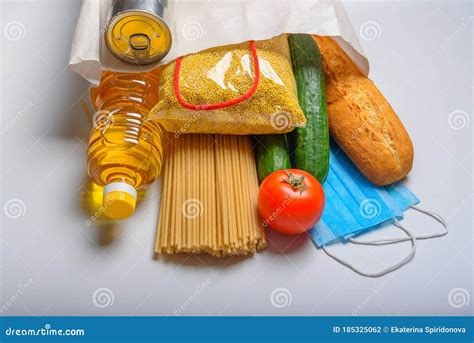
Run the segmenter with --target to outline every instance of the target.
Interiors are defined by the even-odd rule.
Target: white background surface
[[[84,164],[89,125],[79,100],[87,95],[88,84],[67,68],[71,40],[80,5],[80,1],[2,1],[1,179],[1,310],[3,315],[173,315],[177,311],[183,315],[463,315],[473,314],[473,254],[472,101],[473,83],[472,44],[473,12],[471,2],[345,2],[346,8],[357,32],[373,21],[376,35],[360,37],[371,64],[371,77],[394,106],[412,137],[415,147],[415,165],[406,183],[420,198],[424,207],[437,211],[450,221],[451,233],[444,238],[419,242],[415,259],[407,266],[383,278],[372,279],[359,276],[331,260],[305,237],[294,239],[269,233],[269,249],[250,258],[213,259],[205,256],[182,256],[166,260],[152,260],[159,198],[159,183],[153,186],[133,217],[121,223],[113,244],[102,246],[98,245],[101,229],[97,226],[86,227],[85,222],[90,215],[82,210],[81,200],[86,184]],[[331,248],[363,268],[374,271],[397,261],[410,249],[407,244],[380,248],[337,246]],[[405,224],[418,234],[438,229],[435,223],[416,214],[409,214]],[[103,308],[94,305],[93,294],[98,288],[109,288],[114,302]],[[272,305],[271,294],[276,288],[286,288],[292,303],[280,308]],[[14,219],[7,209],[12,199],[19,199],[20,216]],[[363,237],[370,238],[400,235],[392,227]],[[7,24],[19,21],[20,37],[7,33]],[[450,292],[458,292],[459,297],[449,299]]]

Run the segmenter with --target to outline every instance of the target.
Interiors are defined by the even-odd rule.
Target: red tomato
[[[304,232],[313,227],[320,219],[324,209],[325,202],[325,198],[323,189],[319,182],[310,174],[304,171],[296,169],[277,170],[265,178],[260,187],[258,195],[258,210],[264,222],[264,226],[268,226],[275,230],[285,234],[299,234]]]

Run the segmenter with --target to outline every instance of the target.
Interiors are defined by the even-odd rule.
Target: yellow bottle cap
[[[104,215],[110,218],[115,219],[123,219],[128,217],[133,214],[136,205],[137,193],[134,187],[124,182],[115,182],[107,184],[104,188],[103,197],[103,205]]]

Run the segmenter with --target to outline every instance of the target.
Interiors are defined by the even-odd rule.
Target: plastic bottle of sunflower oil
[[[137,189],[143,188],[156,180],[160,173],[163,155],[162,150],[162,129],[157,123],[147,120],[149,112],[158,100],[158,70],[146,73],[130,73],[104,72],[98,87],[91,89],[90,96],[96,111],[93,117],[93,126],[89,141],[87,163],[88,175],[99,185],[104,186],[103,191],[102,211],[108,218],[119,219],[126,218],[134,212],[137,198]]]

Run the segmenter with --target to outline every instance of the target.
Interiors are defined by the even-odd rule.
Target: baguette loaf
[[[413,160],[413,146],[409,135],[395,112],[373,82],[364,75],[334,40],[328,37],[314,36],[317,42],[323,57],[326,85],[330,133],[333,138],[363,174],[373,183],[381,186],[391,184],[404,178],[412,168]]]

